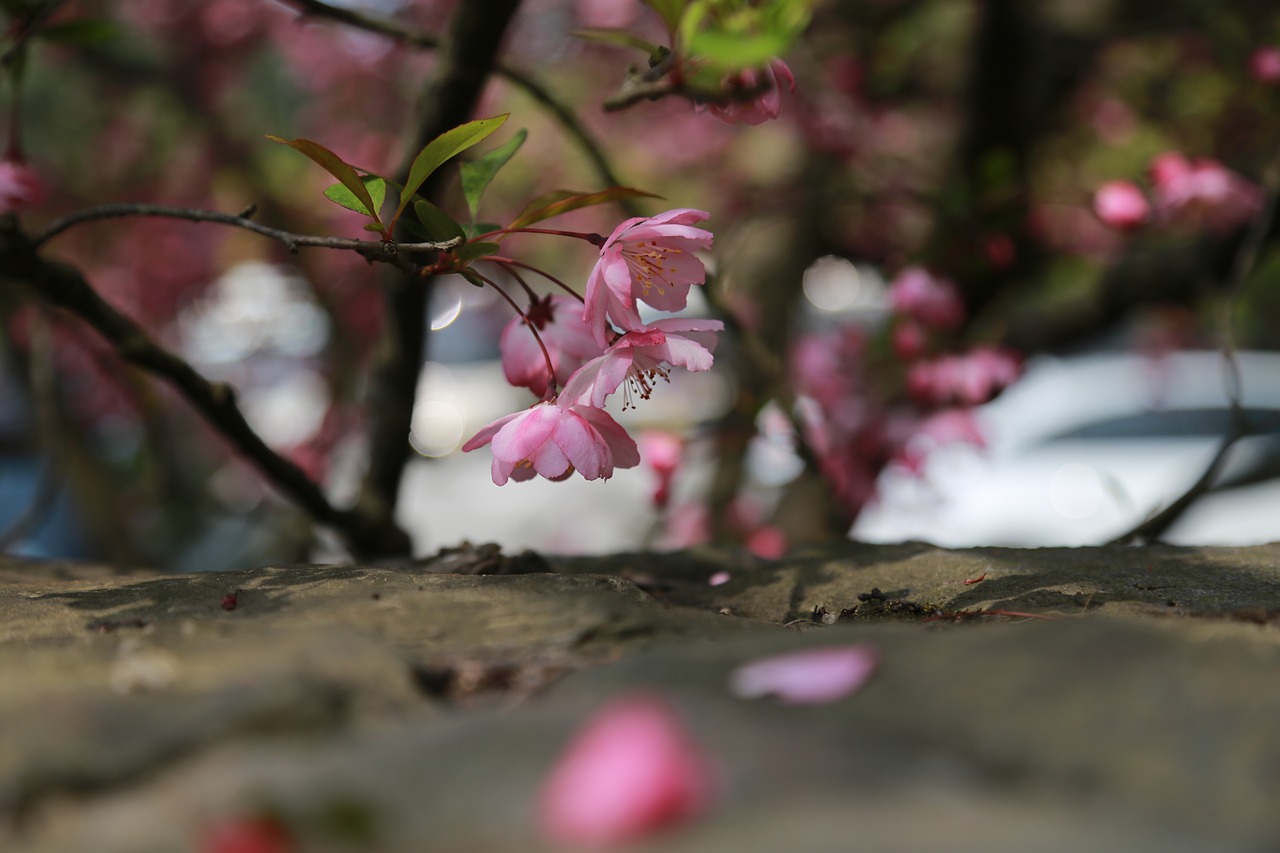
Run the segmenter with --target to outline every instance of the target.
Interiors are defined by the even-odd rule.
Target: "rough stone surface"
[[[675,704],[721,771],[721,797],[707,818],[632,849],[686,851],[866,850],[1272,850],[1280,846],[1280,547],[941,551],[924,545],[849,546],[808,551],[774,564],[727,550],[559,559],[466,548],[406,567],[298,566],[180,576],[15,561],[0,568],[0,850],[137,852],[199,850],[202,836],[225,822],[269,813],[311,850],[546,851],[534,832],[533,793],[568,736],[603,700],[632,690],[658,692]],[[733,667],[764,653],[835,642],[866,642],[879,648],[882,664],[863,691],[833,704],[800,708],[736,700],[725,689]],[[723,570],[730,581],[712,588],[707,579]]]

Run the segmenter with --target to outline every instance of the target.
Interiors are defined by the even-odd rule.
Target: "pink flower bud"
[[[0,214],[19,212],[42,202],[45,194],[42,183],[32,169],[23,163],[13,160],[0,161]]]
[[[899,272],[889,287],[889,301],[894,311],[917,321],[926,327],[938,330],[954,330],[964,322],[965,310],[958,289],[950,279],[935,276],[921,267],[908,267]]]
[[[1100,220],[1112,227],[1121,230],[1133,230],[1145,224],[1150,216],[1150,206],[1143,192],[1133,182],[1117,180],[1103,183],[1094,194],[1093,209]]]
[[[545,781],[540,794],[538,817],[544,835],[556,844],[608,847],[639,839],[695,817],[709,807],[714,787],[712,769],[675,712],[663,701],[653,696],[632,694],[617,699],[605,706],[578,732]]]
[[[1257,50],[1251,55],[1249,63],[1250,73],[1255,80],[1266,85],[1275,85],[1280,84],[1280,47],[1268,46]]]

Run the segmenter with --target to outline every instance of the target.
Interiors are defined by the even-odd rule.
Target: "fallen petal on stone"
[[[545,781],[540,794],[538,820],[545,836],[556,844],[606,848],[649,835],[692,818],[705,810],[711,800],[714,773],[677,715],[664,701],[649,695],[627,695],[605,706],[579,730]]]
[[[855,692],[868,680],[878,664],[878,653],[871,645],[859,644],[816,648],[761,658],[738,667],[731,675],[730,691],[736,698],[749,699],[772,697],[785,704],[818,704],[836,701]]]

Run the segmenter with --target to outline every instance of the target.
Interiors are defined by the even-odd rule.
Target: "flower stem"
[[[491,279],[479,273],[475,274],[498,293],[522,319],[533,335],[544,357],[548,373],[548,389],[550,398],[554,398],[558,391],[558,384],[553,364],[548,350],[534,324],[529,317],[505,291]]]
[[[557,285],[580,302],[585,302],[585,298],[558,278],[534,266],[505,256],[489,256],[482,259],[486,261],[496,263],[507,267],[524,269],[537,274]]]
[[[472,239],[477,240],[482,240],[504,234],[523,233],[542,234],[569,237],[584,240],[598,247],[603,246],[604,238],[600,235],[595,233],[570,231],[553,229],[546,229],[523,227],[500,229],[485,233]]]

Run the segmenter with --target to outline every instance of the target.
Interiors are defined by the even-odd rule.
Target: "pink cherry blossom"
[[[1202,226],[1218,232],[1230,231],[1255,216],[1262,207],[1263,195],[1261,189],[1215,160],[1204,158],[1189,161],[1178,152],[1166,152],[1153,159],[1150,169],[1153,181],[1156,206],[1164,218],[1194,227]]]
[[[713,115],[729,124],[740,123],[753,126],[777,118],[781,111],[781,85],[784,80],[793,94],[795,90],[795,78],[789,66],[783,61],[775,58],[761,69],[746,69],[732,74],[723,81],[722,87],[727,93],[760,91],[748,99],[732,99],[722,104],[705,104],[706,109]]]
[[[1258,82],[1269,85],[1275,85],[1280,84],[1280,47],[1269,46],[1255,50],[1250,57],[1249,66],[1252,77]]]
[[[689,286],[705,283],[706,269],[693,252],[710,247],[714,235],[692,225],[709,217],[708,212],[692,209],[675,209],[655,216],[629,219],[619,225],[601,247],[600,257],[587,280],[583,317],[601,347],[608,346],[609,320],[625,331],[641,326],[636,300],[664,311],[680,311],[686,306]]]
[[[890,285],[889,300],[894,311],[917,321],[928,328],[947,331],[958,328],[964,320],[965,311],[957,286],[948,279],[935,276],[921,267],[908,267],[899,272]]]
[[[565,479],[576,471],[588,480],[608,479],[616,468],[634,468],[639,462],[638,448],[626,431],[603,410],[586,406],[563,406],[548,402],[542,402],[528,409],[502,417],[484,427],[461,448],[468,452],[490,443],[493,456],[491,471],[493,482],[501,487],[509,480],[524,481],[538,475],[554,480]]]
[[[576,301],[567,296],[549,295],[534,302],[526,312],[528,319],[545,345],[557,378],[561,383],[586,362],[600,354],[601,348],[596,342],[589,327],[582,321],[580,307]],[[533,333],[523,318],[516,316],[504,327],[499,342],[502,364],[507,381],[513,385],[527,388],[540,397],[546,396],[549,385],[546,359]]]
[[[644,838],[700,815],[710,805],[714,791],[714,771],[675,712],[661,698],[637,694],[619,697],[598,711],[576,734],[544,782],[538,801],[538,818],[543,834],[555,844],[578,846],[611,847]]]
[[[730,691],[735,697],[746,699],[773,697],[785,704],[818,704],[836,701],[853,693],[863,686],[876,669],[879,655],[874,648],[865,644],[855,644],[814,648],[757,659],[735,669],[730,678]]]
[[[618,338],[604,354],[588,362],[569,378],[560,398],[576,405],[603,406],[606,397],[620,386],[624,386],[624,409],[634,405],[633,395],[643,399],[649,398],[658,379],[668,380],[669,371],[664,365],[680,366],[695,372],[707,371],[712,365],[716,339],[714,333],[723,329],[723,322],[714,320],[687,320],[672,318],[657,321],[647,326],[641,325]]]
[[[0,214],[16,213],[41,203],[44,197],[44,188],[34,171],[23,163],[13,160],[2,160],[0,164]]]
[[[967,405],[976,405],[986,402],[1016,379],[1020,371],[1019,359],[1013,352],[999,348],[979,347],[965,354],[951,355],[914,364],[907,373],[907,390],[918,400],[936,404],[957,402]]]
[[[1145,195],[1136,185],[1128,181],[1117,180],[1104,183],[1095,192],[1093,200],[1093,209],[1100,220],[1110,226],[1122,230],[1133,230],[1145,224],[1150,216],[1150,206]]]

